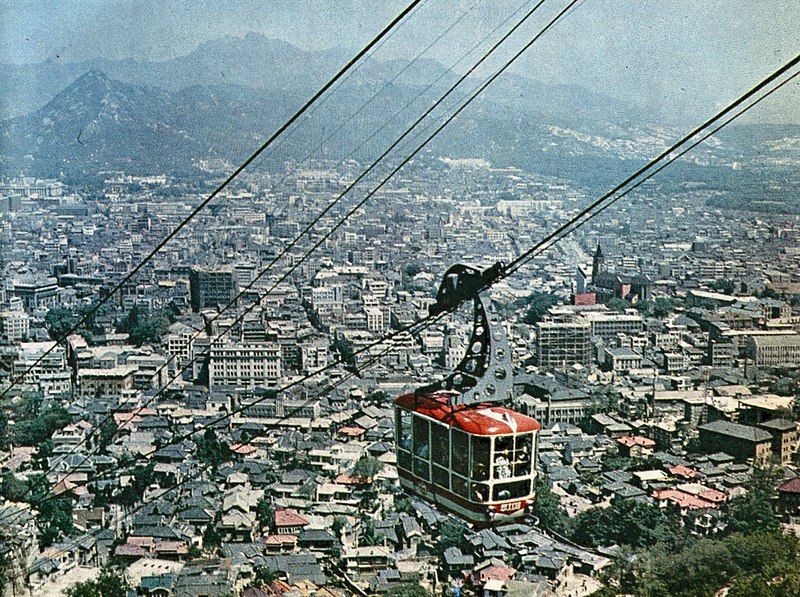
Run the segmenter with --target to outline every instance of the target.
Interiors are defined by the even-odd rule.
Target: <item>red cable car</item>
[[[491,306],[490,298],[481,292],[503,268],[498,264],[485,272],[463,265],[453,266],[446,275],[430,313],[438,314],[463,301],[465,297],[474,296],[474,315],[472,335],[466,354],[454,371],[442,381],[401,396],[395,400],[397,466],[402,487],[477,525],[497,523],[523,515],[535,496],[534,487],[539,422],[501,405],[514,397],[509,349],[504,330]]]

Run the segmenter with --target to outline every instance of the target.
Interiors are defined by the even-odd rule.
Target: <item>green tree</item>
[[[202,437],[196,440],[197,450],[197,457],[204,463],[215,469],[224,462],[230,461],[232,454],[228,445],[218,439],[216,433],[212,428],[206,429]]]
[[[434,597],[434,594],[418,584],[412,583],[401,583],[391,588],[386,594],[389,597]]]
[[[605,304],[609,309],[620,312],[623,312],[627,309],[631,308],[631,304],[626,300],[617,297],[613,297]]]
[[[67,597],[126,597],[131,587],[126,578],[122,569],[115,567],[104,567],[101,571],[99,577],[96,579],[77,583],[71,587],[67,588],[64,592]]]
[[[730,532],[752,533],[758,531],[773,531],[779,529],[779,521],[774,512],[772,504],[780,478],[780,470],[773,465],[754,467],[750,481],[747,486],[747,492],[730,500],[728,508]]]
[[[439,537],[436,545],[434,548],[434,553],[441,557],[448,548],[453,547],[460,547],[464,545],[465,526],[461,523],[451,519],[446,519],[441,524],[439,528]]]
[[[353,471],[354,476],[358,477],[364,480],[370,481],[380,473],[384,466],[382,462],[376,458],[368,456],[364,456],[357,461],[354,466]]]
[[[658,507],[634,500],[614,499],[607,508],[596,507],[583,512],[576,517],[571,527],[570,537],[578,543],[595,547],[618,544],[636,547],[648,547],[660,543],[673,545],[676,541],[674,525]]]
[[[719,279],[711,283],[711,288],[718,292],[725,294],[732,295],[735,291],[735,282],[730,279]]]
[[[149,463],[146,465],[141,465],[134,468],[131,472],[131,478],[128,484],[121,491],[115,499],[116,502],[124,506],[131,507],[141,500],[145,490],[148,486],[154,483],[155,479],[154,471],[155,463]]]
[[[523,317],[523,321],[530,325],[535,324],[542,320],[547,313],[548,309],[561,301],[557,297],[551,294],[535,292],[524,300],[525,315]]]
[[[546,529],[561,533],[565,532],[569,522],[569,519],[561,507],[559,498],[550,489],[547,483],[541,477],[537,477],[535,483],[535,489],[536,495],[531,514],[537,518],[541,526]]]
[[[7,500],[14,502],[18,502],[25,501],[29,494],[29,488],[26,482],[16,477],[13,473],[10,472],[3,475],[0,484],[0,496]]]
[[[69,413],[61,405],[52,405],[43,407],[43,396],[38,393],[27,393],[13,409],[15,423],[11,436],[11,445],[38,446],[50,438],[54,433],[67,425],[70,421]]]
[[[202,552],[200,548],[198,548],[196,544],[191,544],[188,549],[187,554],[187,559],[190,560],[196,559],[202,556]]]
[[[349,527],[348,521],[346,517],[341,515],[334,516],[334,519],[331,528],[332,533],[337,539],[341,537],[342,530]]]
[[[203,545],[205,549],[213,550],[219,547],[222,542],[222,538],[216,528],[215,523],[211,523],[206,526],[203,535]]]
[[[256,583],[262,586],[266,585],[270,585],[275,581],[281,579],[284,575],[282,572],[272,569],[267,566],[261,566],[257,568],[256,567],[254,579]]]
[[[89,307],[85,307],[78,309],[72,309],[58,306],[50,309],[45,316],[44,322],[45,328],[53,340],[59,340],[64,337],[84,319],[89,311]],[[74,333],[82,335],[87,341],[91,341],[93,333],[93,323],[89,321],[77,327]]]
[[[166,332],[169,324],[169,318],[160,312],[154,313],[146,313],[135,304],[125,317],[117,324],[117,331],[129,334],[129,341],[136,346],[140,346],[145,343],[156,344],[160,342],[162,337]]]
[[[796,595],[800,573],[797,537],[779,532],[759,532],[745,534],[737,533],[721,538],[707,538],[691,540],[674,550],[661,545],[633,554],[624,550],[618,559],[603,575],[608,588],[599,594],[606,596],[624,594],[665,597],[676,595],[701,597],[716,594],[724,587],[730,587],[729,596],[739,597],[760,595],[777,596]]]
[[[40,532],[39,539],[40,547],[45,547],[50,545],[62,535],[68,535],[74,532],[73,519],[73,504],[71,500],[67,499],[51,499],[37,500],[39,512],[36,519]]]
[[[261,530],[269,529],[271,525],[274,514],[274,509],[270,501],[266,497],[262,497],[257,503],[256,508],[257,521]]]

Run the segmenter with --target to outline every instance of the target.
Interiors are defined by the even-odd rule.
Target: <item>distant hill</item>
[[[347,57],[338,51],[306,52],[284,42],[252,34],[242,38],[226,38],[203,44],[190,54],[164,62],[109,61],[74,64],[44,64],[1,68],[10,75],[0,79],[0,95],[15,98],[11,82],[23,80],[43,95],[53,95],[31,113],[0,122],[0,173],[89,175],[100,170],[121,169],[131,172],[191,172],[193,160],[212,157],[241,161],[282,124]],[[501,165],[516,165],[594,185],[608,185],[663,149],[680,131],[654,124],[626,103],[573,86],[554,86],[509,73],[501,77],[434,142],[433,150],[456,157],[482,157]],[[390,124],[353,156],[366,161],[384,148],[436,97],[432,91],[396,119],[394,115],[439,75],[443,76],[433,91],[439,95],[454,78],[440,64],[426,59],[408,69],[390,85],[385,82],[402,68],[403,63],[367,60],[288,142],[281,143],[265,166],[280,169],[286,159],[301,159],[332,133],[320,157],[339,158],[349,155],[372,132],[388,120]],[[734,163],[759,159],[754,139],[762,149],[772,144],[790,164],[799,154],[800,145],[782,129],[759,128],[758,132],[729,136],[692,154],[695,166],[727,169]],[[385,87],[381,95],[338,132],[343,120],[375,92]],[[480,82],[471,79],[469,90]]]

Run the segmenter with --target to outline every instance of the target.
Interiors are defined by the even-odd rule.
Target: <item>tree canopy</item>
[[[548,309],[554,305],[560,302],[559,298],[552,294],[535,292],[524,300],[525,315],[523,317],[523,321],[530,325],[537,323],[543,319],[546,314]]]
[[[658,544],[674,544],[676,539],[675,530],[675,522],[670,520],[658,507],[634,500],[614,499],[607,508],[593,508],[578,515],[572,523],[570,535],[573,540],[583,545],[595,546],[624,545],[635,547],[646,547]]]
[[[140,346],[146,343],[155,344],[160,343],[162,337],[167,331],[169,320],[165,313],[159,312],[152,313],[146,312],[134,305],[127,314],[117,325],[117,331],[129,334],[129,341],[136,346]]]
[[[755,595],[771,597],[797,595],[800,584],[798,538],[775,531],[760,531],[747,534],[736,533],[721,539],[704,538],[691,541],[674,551],[665,546],[657,546],[630,557],[624,557],[611,566],[604,578],[607,587],[596,593],[596,597],[609,597],[620,594],[629,594],[656,597],[679,595],[702,597],[716,594],[722,587],[729,586],[728,596],[741,597]]]
[[[729,524],[730,532],[750,533],[760,531],[773,531],[779,529],[779,521],[774,512],[772,503],[776,493],[775,488],[779,482],[780,472],[775,466],[755,467],[745,494],[732,498],[728,506]]]
[[[384,466],[382,462],[376,458],[368,456],[364,456],[355,463],[353,470],[354,475],[362,479],[371,480],[380,473]]]
[[[127,597],[128,592],[131,587],[126,578],[123,571],[119,568],[113,567],[104,567],[101,571],[97,579],[80,582],[66,589],[64,592],[67,597]]]

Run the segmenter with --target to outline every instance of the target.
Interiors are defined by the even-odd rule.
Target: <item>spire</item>
[[[596,250],[594,254],[593,260],[592,273],[592,283],[595,284],[596,283],[598,274],[604,272],[604,255],[600,243],[598,242]]]

